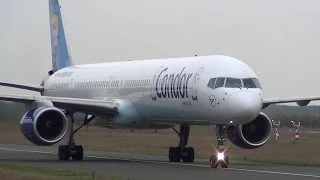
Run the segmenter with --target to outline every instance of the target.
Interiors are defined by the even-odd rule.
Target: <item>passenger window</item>
[[[244,88],[256,88],[256,86],[252,78],[247,78],[249,79],[243,79],[243,82]]]
[[[262,88],[258,80],[259,79],[254,78],[253,79],[255,83],[258,88],[262,89]]]
[[[215,85],[215,88],[223,87],[224,86],[225,78],[217,78]]]
[[[242,87],[241,80],[240,79],[228,78],[227,78],[225,87],[232,88],[241,88]]]
[[[216,79],[217,78],[213,78],[209,80],[211,81],[208,82],[207,88],[208,87],[212,89],[214,89],[215,85],[214,87]]]

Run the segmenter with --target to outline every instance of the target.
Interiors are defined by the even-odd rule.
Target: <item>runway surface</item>
[[[239,162],[231,162],[229,169],[211,169],[208,164],[208,160],[204,159],[196,159],[194,163],[169,163],[166,156],[144,155],[112,152],[85,150],[85,156],[83,161],[58,161],[56,153],[58,147],[43,147],[22,145],[4,144],[0,144],[0,163],[5,163],[18,164],[38,167],[86,172],[92,172],[93,169],[97,175],[115,176],[133,179],[151,179],[155,180],[174,179],[220,179],[225,179],[268,180],[272,179],[291,180],[320,179],[320,167],[293,166],[257,163]]]

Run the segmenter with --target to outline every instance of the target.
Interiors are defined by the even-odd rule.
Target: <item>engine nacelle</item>
[[[228,127],[227,134],[228,139],[234,144],[239,147],[246,149],[253,149],[258,148],[265,144],[269,139],[272,131],[272,123],[268,116],[264,113],[260,113],[257,118],[250,122],[246,124],[242,125],[232,126]]]
[[[20,125],[20,129],[23,135],[31,142],[37,145],[52,145],[58,142],[63,138],[66,133],[68,125],[67,119],[64,113],[59,109],[55,107],[47,106],[41,106],[41,107],[30,110],[25,114],[21,120]]]

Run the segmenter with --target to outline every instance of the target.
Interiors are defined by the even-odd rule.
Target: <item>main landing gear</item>
[[[169,161],[172,162],[180,162],[181,159],[184,162],[193,162],[194,160],[194,149],[191,147],[186,147],[188,142],[189,134],[190,130],[190,126],[188,125],[180,125],[180,132],[178,132],[173,126],[173,129],[178,135],[180,139],[179,146],[177,147],[170,147],[169,150]]]
[[[228,168],[229,164],[229,157],[226,155],[225,154],[226,149],[224,145],[223,144],[226,140],[226,136],[227,128],[226,126],[218,125],[216,127],[216,134],[218,146],[216,154],[212,155],[211,154],[210,160],[210,164],[211,168],[217,168],[219,165],[220,164],[222,168]]]
[[[58,151],[58,156],[59,160],[69,160],[70,156],[71,156],[73,160],[82,160],[83,158],[83,147],[80,145],[76,145],[74,141],[74,134],[78,131],[84,126],[88,125],[95,117],[96,116],[91,116],[89,119],[87,114],[84,120],[83,124],[76,129],[74,131],[73,128],[74,120],[73,115],[70,115],[71,121],[72,122],[71,127],[71,131],[69,139],[68,145],[60,145]]]

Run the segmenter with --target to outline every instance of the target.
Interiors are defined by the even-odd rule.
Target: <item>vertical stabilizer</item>
[[[50,26],[51,39],[52,57],[52,62],[53,72],[57,72],[56,71],[65,67],[70,66],[73,64],[69,53],[64,30],[60,7],[58,0],[49,0],[49,6]]]

